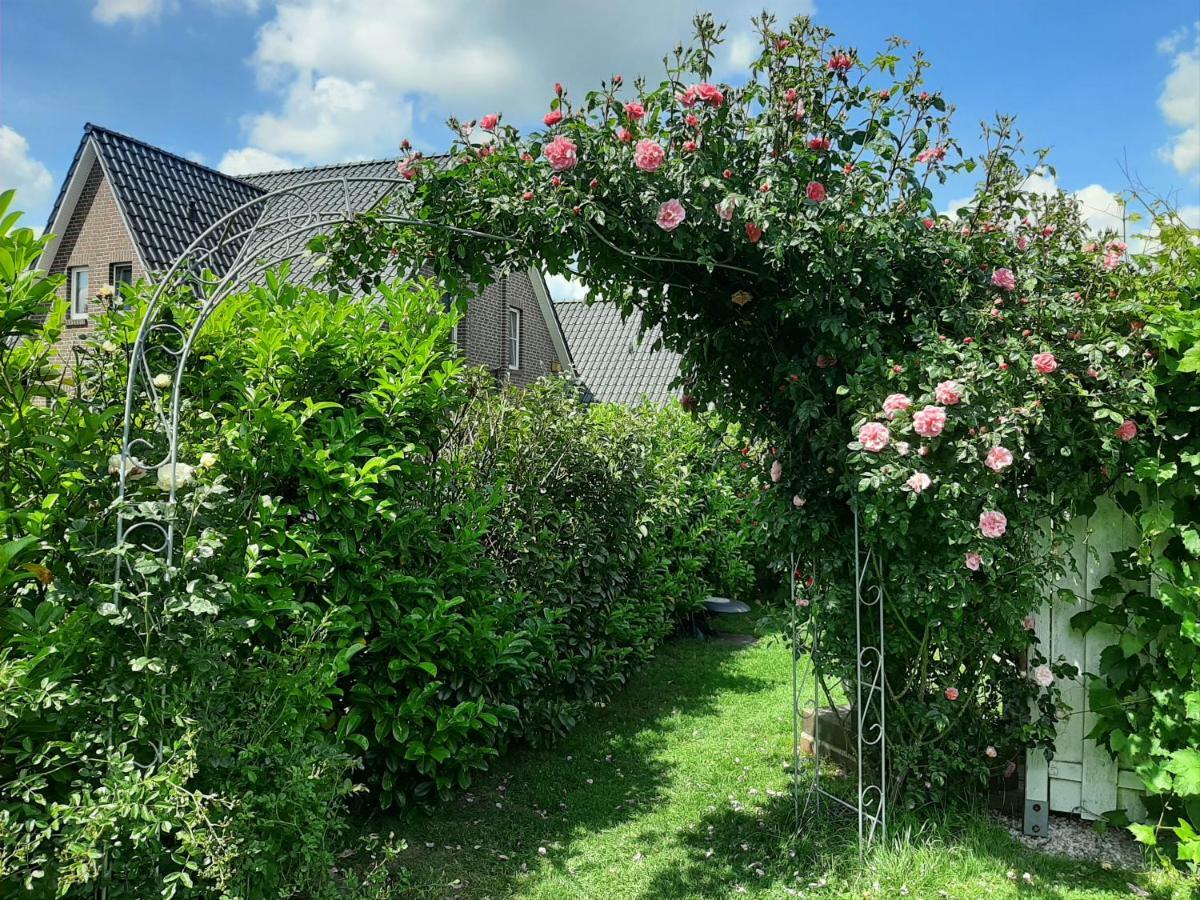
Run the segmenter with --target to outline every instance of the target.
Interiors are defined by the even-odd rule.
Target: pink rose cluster
[[[671,199],[660,205],[656,220],[659,227],[668,232],[674,231],[686,218],[686,211],[678,199]]]
[[[935,397],[938,403],[947,406],[957,405],[961,400],[961,390],[957,382],[952,380],[937,383],[935,390]]]
[[[1015,276],[1011,269],[1003,267],[995,270],[992,276],[992,284],[1002,290],[1010,292],[1015,290],[1016,284]]]
[[[919,494],[930,487],[932,483],[930,476],[925,473],[917,472],[907,479],[906,484],[915,494]]]
[[[1058,366],[1057,360],[1053,353],[1047,352],[1042,352],[1032,356],[1032,363],[1037,371],[1042,374],[1051,374],[1057,370]]]
[[[939,436],[943,431],[946,420],[945,410],[939,406],[928,405],[915,414],[913,418],[914,430],[922,437],[931,438]]]
[[[1014,458],[1012,453],[1006,448],[1002,446],[997,446],[990,449],[985,459],[985,465],[993,471],[998,473],[1012,464]]]
[[[660,168],[665,158],[665,151],[657,142],[649,139],[638,140],[635,146],[634,162],[638,169],[647,172],[655,172]]]
[[[721,107],[724,102],[724,95],[717,86],[707,83],[700,83],[689,87],[677,98],[684,106],[690,108],[699,103],[713,107]]]
[[[558,136],[546,144],[543,150],[543,155],[550,163],[553,170],[557,172],[566,171],[574,167],[577,162],[577,147],[574,142],[564,136]]]
[[[898,413],[905,411],[911,406],[912,402],[910,398],[901,393],[893,393],[886,398],[883,404],[883,411],[889,420],[894,419]]]
[[[979,519],[979,528],[983,536],[992,539],[998,539],[1006,533],[1007,525],[1007,518],[1001,511],[989,510],[981,513]]]
[[[858,434],[858,439],[865,450],[875,453],[880,452],[887,447],[890,441],[890,434],[887,427],[881,423],[875,422],[868,422],[861,427]]]

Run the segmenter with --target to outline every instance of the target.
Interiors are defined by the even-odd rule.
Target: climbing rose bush
[[[530,264],[558,273],[582,272],[594,294],[661,330],[663,344],[680,353],[685,409],[712,404],[774,450],[761,457],[763,523],[783,569],[798,574],[800,623],[822,630],[818,656],[834,680],[855,676],[852,555],[857,529],[871,554],[868,575],[884,593],[892,788],[914,804],[1011,774],[1027,746],[1051,747],[1061,679],[1075,674],[1065,663],[1043,658],[1030,617],[1064,566],[1063,539],[1074,505],[1117,479],[1152,410],[1145,345],[1118,287],[1133,276],[1123,241],[1088,234],[1070,197],[1028,191],[1028,175],[1047,166],[1042,153],[1024,161],[1008,118],[984,129],[982,155],[963,155],[944,97],[923,84],[927,61],[896,38],[874,56],[838,43],[834,35],[801,17],[784,28],[769,16],[756,20],[761,51],[736,85],[711,81],[721,30],[702,15],[691,47],[677,49],[660,80],[611,78],[578,98],[556,85],[543,131],[526,136],[500,125],[484,145],[451,120],[455,143],[447,162],[406,161],[418,203],[405,199],[400,214],[425,220],[415,228],[384,207],[316,245],[332,256],[331,279],[371,284],[394,254],[427,260],[450,285],[486,282],[498,271]],[[954,173],[978,176],[977,192],[961,209],[938,208],[931,189]]]

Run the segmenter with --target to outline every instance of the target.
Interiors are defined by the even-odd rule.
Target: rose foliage
[[[405,158],[398,168],[415,193],[316,242],[334,258],[333,279],[370,285],[394,254],[425,260],[450,284],[488,281],[493,270],[535,264],[555,273],[579,272],[596,294],[662,329],[662,343],[681,354],[687,405],[712,404],[775,450],[759,461],[767,507],[762,516],[781,565],[796,565],[804,589],[801,617],[821,627],[820,660],[832,680],[854,677],[853,509],[871,557],[870,580],[886,592],[888,720],[893,790],[915,804],[1010,774],[1026,747],[1050,747],[1060,700],[1055,680],[1075,671],[1041,655],[1028,618],[1064,566],[1066,526],[1076,504],[1104,490],[1122,473],[1151,426],[1153,399],[1146,340],[1135,304],[1121,287],[1135,272],[1118,237],[1090,235],[1069,196],[1029,190],[1029,172],[1047,170],[1042,153],[1025,166],[1010,119],[985,128],[983,154],[966,158],[952,130],[947,100],[923,84],[928,62],[895,40],[875,56],[838,44],[833,34],[801,17],[783,28],[768,16],[757,20],[761,50],[739,85],[712,83],[712,65],[722,31],[700,16],[694,44],[669,56],[662,80],[627,83],[619,74],[579,98],[557,85],[541,130],[524,137],[496,116],[484,126],[452,119],[455,142],[449,159]],[[979,178],[973,198],[960,209],[937,209],[931,186],[967,172]]]

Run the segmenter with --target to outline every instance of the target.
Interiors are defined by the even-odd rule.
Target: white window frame
[[[86,320],[88,316],[89,290],[89,271],[87,266],[78,266],[69,268],[69,284],[70,318],[74,320]],[[80,289],[80,276],[82,276],[83,284],[82,293]]]
[[[450,337],[451,343],[457,346],[459,343],[459,324],[453,325],[451,330]]]
[[[521,330],[522,312],[519,308],[509,307],[507,323],[508,329],[508,370],[519,370],[521,361]]]

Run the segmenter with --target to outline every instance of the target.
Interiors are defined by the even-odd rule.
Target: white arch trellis
[[[133,572],[129,549],[157,556],[169,569],[175,557],[178,445],[184,374],[197,336],[220,305],[234,292],[271,269],[306,254],[309,238],[352,221],[358,212],[352,190],[371,190],[374,204],[410,185],[400,178],[329,175],[263,194],[230,211],[199,234],[170,266],[154,288],[134,342],[128,366],[118,477],[114,604],[121,608],[123,583]],[[819,668],[812,671],[802,663],[805,650],[818,657],[821,620],[815,615],[802,625],[795,614],[798,592],[795,557],[792,561],[790,642],[793,666],[793,792],[797,824],[827,801],[857,816],[859,844],[862,851],[885,834],[887,821],[884,589],[877,558],[860,547],[858,514],[854,511],[853,568],[857,663],[853,728],[857,751],[857,785],[853,802],[829,790],[822,778],[825,762],[817,712],[835,704]],[[130,505],[128,478],[136,471],[165,469],[168,473],[165,517],[144,504]],[[512,243],[513,237],[412,218],[385,209],[375,214],[376,222],[434,229],[465,236]],[[814,714],[814,756],[801,761],[800,734],[803,717]],[[191,308],[196,314],[187,332],[168,315],[168,299]],[[632,259],[706,265],[693,260],[665,260],[619,248],[596,231],[596,238]],[[168,385],[157,384],[149,358],[159,356],[171,361]],[[157,463],[138,462],[135,452],[143,448],[160,459]],[[737,266],[716,264],[720,267],[747,273]],[[314,205],[314,194],[327,199]],[[134,549],[134,534],[142,544]],[[139,413],[146,424],[139,430]]]

